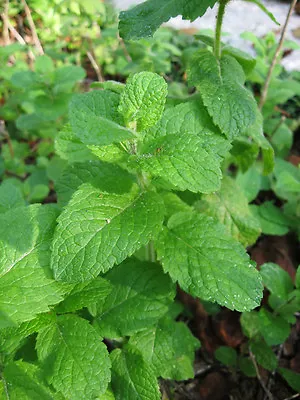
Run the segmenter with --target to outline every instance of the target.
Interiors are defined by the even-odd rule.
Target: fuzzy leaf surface
[[[165,271],[169,273],[172,279],[178,282],[182,289],[193,295],[209,301],[216,302],[229,308],[241,311],[251,310],[260,304],[263,289],[259,273],[251,264],[248,256],[243,247],[226,233],[224,226],[212,218],[207,216],[193,213],[178,213],[171,217],[168,223],[168,227],[163,230],[156,242],[156,249]]]
[[[137,130],[141,131],[154,125],[161,118],[164,108],[168,89],[167,84],[163,78],[157,74],[150,72],[140,72],[131,76],[127,81],[125,89],[121,95],[120,100],[119,111],[124,117],[126,124],[133,121],[137,121]]]
[[[210,7],[212,8],[216,2],[216,0],[165,0],[163,3],[159,0],[148,0],[133,8],[120,13],[120,22],[119,24],[120,36],[126,40],[137,39],[153,36],[154,32],[159,28],[161,24],[168,21],[171,17],[175,17],[178,15],[182,15],[183,19],[187,19],[192,21],[205,14],[206,10]]]
[[[214,122],[231,141],[255,122],[257,105],[251,93],[244,87],[245,75],[241,66],[234,58],[228,55],[224,54],[219,62],[209,50],[199,50],[192,58],[188,70],[188,78],[190,83],[197,87],[205,105]]]
[[[110,368],[111,364],[106,346],[102,343],[101,338],[95,330],[88,322],[74,315],[64,315],[57,318],[57,322],[45,328],[39,332],[36,346],[38,354],[38,358],[41,363],[46,379],[57,391],[61,392],[67,398],[82,400],[93,399],[102,394],[106,391],[110,377]]]
[[[155,192],[140,192],[137,186],[133,185],[131,192],[119,194],[106,192],[90,184],[83,184],[74,194],[71,200],[58,219],[58,225],[55,232],[53,242],[51,264],[56,280],[77,283],[93,279],[101,272],[106,272],[116,264],[120,264],[124,259],[131,255],[157,234],[161,228],[164,214],[163,202]]]
[[[97,313],[96,320],[97,328],[102,336],[112,338],[129,335],[141,330],[149,327],[156,323],[166,312],[175,295],[174,285],[170,279],[157,264],[151,263],[144,263],[133,260],[129,260],[114,268],[105,275],[105,279],[111,284],[111,293],[104,299],[97,302]]]

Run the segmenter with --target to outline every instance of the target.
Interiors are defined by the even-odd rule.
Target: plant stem
[[[275,53],[270,66],[267,76],[266,80],[263,87],[259,105],[259,107],[260,111],[263,107],[265,103],[267,96],[268,90],[270,83],[273,71],[277,63],[277,60],[283,44],[287,28],[290,18],[297,2],[297,0],[292,0],[284,25],[282,29],[280,39]]]
[[[215,36],[214,49],[214,53],[218,61],[221,57],[221,36],[223,19],[225,11],[226,3],[227,5],[228,0],[219,0],[219,6],[217,16],[216,27]]]
[[[31,13],[31,11],[26,1],[27,0],[22,0],[25,12],[28,22],[32,35],[33,40],[36,48],[39,55],[43,55],[44,53],[44,51],[38,36],[37,32]]]
[[[267,396],[267,397],[269,400],[273,400],[273,397],[271,393],[266,386],[260,374],[259,369],[254,355],[250,350],[249,354],[252,362],[254,366],[256,372],[257,378],[259,381],[262,388]]]

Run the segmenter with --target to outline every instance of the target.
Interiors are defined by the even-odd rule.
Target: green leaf
[[[287,199],[291,196],[297,195],[300,191],[300,168],[293,165],[291,163],[281,159],[276,159],[274,172],[275,180],[274,190],[278,197],[282,198]]]
[[[6,398],[12,400],[20,400],[18,399],[27,400],[52,400],[56,398],[47,387],[43,379],[41,370],[35,365],[19,360],[8,364],[5,368],[3,373],[6,390],[6,396],[2,399]]]
[[[250,358],[243,357],[239,357],[238,359],[238,363],[239,367],[244,374],[249,377],[256,377],[256,371],[252,361]]]
[[[260,226],[258,220],[252,216],[248,205],[248,201],[244,193],[234,180],[228,177],[223,177],[221,190],[213,194],[202,196],[201,200],[195,205],[197,209],[206,214],[215,218],[225,226],[228,233],[234,238],[241,242],[245,246],[249,245],[255,242],[260,233]]]
[[[108,353],[105,345],[101,342],[101,338],[90,324],[86,321],[74,315],[65,315],[57,317],[57,322],[41,330],[38,335],[36,347],[38,354],[38,358],[41,363],[44,374],[48,382],[58,391],[68,398],[78,399],[91,400],[102,394],[106,391],[110,377],[110,362]]]
[[[277,206],[276,207],[272,202],[268,201],[258,206],[256,205],[251,205],[250,208],[253,215],[257,218],[260,223],[261,229],[262,229],[262,233],[270,235],[284,235],[289,232],[288,221],[287,219]]]
[[[250,72],[254,69],[256,64],[256,60],[252,56],[245,52],[237,48],[230,46],[227,45],[222,48],[222,54],[227,54],[235,58],[239,63],[242,67],[246,75],[250,74]]]
[[[104,299],[108,296],[112,289],[111,285],[107,281],[99,277],[94,280],[90,282],[85,282],[77,284],[75,286],[70,292],[63,302],[56,307],[56,311],[60,313],[72,312],[78,310],[82,309],[84,307],[88,307]]]
[[[219,62],[209,50],[202,49],[193,54],[188,70],[188,79],[191,84],[197,87],[205,105],[214,122],[230,140],[239,135],[255,122],[257,105],[252,95],[243,85],[245,81],[245,76],[242,68],[238,62],[232,57],[224,54]]]
[[[47,312],[48,313],[40,314],[33,320],[21,323],[18,327],[8,327],[0,330],[0,347],[3,352],[7,354],[12,353],[22,344],[22,340],[47,325],[52,324],[55,318],[55,314]]]
[[[83,184],[74,194],[71,200],[58,219],[58,223],[53,240],[51,264],[56,279],[68,282],[77,283],[93,279],[101,272],[106,272],[116,264],[120,264],[125,259],[156,236],[161,228],[164,214],[163,203],[159,196],[153,192],[139,192],[138,186],[134,185],[129,193],[122,194],[105,191],[98,187],[90,184]]]
[[[116,81],[110,80],[106,80],[108,81],[100,82],[95,82],[91,83],[90,88],[100,88],[105,90],[109,90],[115,93],[120,94],[124,91],[125,87],[125,84]]]
[[[164,228],[156,243],[158,257],[162,262],[164,270],[169,273],[173,281],[177,281],[182,289],[205,300],[216,302],[229,308],[241,311],[249,310],[259,305],[262,294],[261,276],[252,265],[243,247],[226,233],[224,226],[208,216],[192,213],[179,213],[171,217],[168,223],[168,228]]]
[[[115,349],[111,354],[112,368],[112,387],[116,400],[160,400],[161,397],[156,377],[153,370],[151,368],[143,359],[141,355],[135,352],[132,349],[126,350]]]
[[[253,165],[244,173],[243,174],[240,170],[237,175],[236,180],[238,184],[243,190],[249,202],[253,201],[257,196],[260,190],[261,186],[261,180],[262,182],[261,174],[255,165]]]
[[[259,334],[259,315],[258,313],[253,311],[254,312],[246,312],[242,313],[240,320],[241,326],[243,331],[245,335],[251,339],[252,338]]]
[[[282,317],[273,315],[264,308],[261,308],[259,312],[259,330],[268,345],[272,346],[284,343],[290,333],[290,327],[289,323],[285,321]]]
[[[272,263],[266,263],[261,266],[260,271],[264,284],[271,293],[284,300],[288,299],[288,294],[293,290],[294,286],[291,278],[288,273],[276,264]]]
[[[144,263],[133,260],[129,260],[114,268],[105,275],[105,279],[111,284],[111,293],[105,298],[98,301],[96,306],[97,312],[96,320],[97,328],[102,336],[112,338],[116,338],[122,336],[130,335],[142,329],[148,328],[157,322],[168,310],[168,308],[175,295],[174,286],[169,278],[161,269],[158,265],[149,263]]]
[[[227,366],[234,367],[236,367],[237,363],[237,352],[233,348],[225,346],[220,346],[215,352],[215,358],[222,363]]]
[[[11,209],[26,205],[25,204],[25,203],[21,190],[15,185],[8,181],[3,181],[1,185],[0,186],[0,213],[3,213]]]
[[[180,137],[184,135],[195,135],[201,142],[201,147],[208,152],[210,152],[211,157],[220,160],[222,160],[229,150],[231,146],[229,142],[216,126],[214,124],[203,103],[199,97],[195,100],[189,101],[167,109],[164,113],[160,121],[145,134],[144,142],[151,142],[156,139],[169,135],[176,135]]]
[[[163,112],[168,90],[167,84],[163,78],[157,74],[150,72],[142,72],[132,75],[127,81],[126,86],[120,97],[119,111],[124,117],[127,126],[130,122],[137,121],[137,131],[141,131],[154,125],[160,120]]]
[[[265,7],[263,3],[258,0],[243,0],[245,1],[256,4],[270,19],[278,25],[280,25],[280,24],[276,19],[274,15]]]
[[[54,85],[55,83],[54,89],[53,87],[55,93],[59,93],[68,91],[72,89],[76,83],[77,82],[81,80],[86,76],[86,72],[85,71],[82,67],[71,65],[67,66],[64,66],[59,68],[55,70],[54,75]]]
[[[107,191],[113,191],[120,194],[130,190],[132,183],[132,176],[126,171],[116,165],[109,164],[101,161],[87,161],[80,163],[75,163],[67,167],[63,172],[60,178],[55,185],[59,204],[63,205],[67,204],[73,194],[79,187],[82,183],[93,182],[96,178],[100,189]]]
[[[273,170],[275,161],[274,160],[274,151],[270,143],[264,135],[263,124],[263,117],[260,111],[256,107],[255,116],[255,120],[251,126],[243,132],[243,136],[248,136],[252,138],[254,142],[258,144],[261,148],[263,157],[264,165],[263,174],[266,175],[270,174]]]
[[[24,321],[28,321],[34,318],[37,314],[49,311],[49,306],[59,303],[62,299],[62,295],[66,292],[67,287],[60,284],[51,279],[51,273],[49,268],[50,252],[50,245],[55,225],[56,213],[55,209],[50,206],[33,205],[28,207],[21,207],[11,210],[0,216],[0,310],[14,322],[18,324]]]
[[[298,266],[296,273],[295,281],[295,285],[297,289],[300,289],[300,266]]]
[[[123,122],[118,110],[119,99],[119,95],[109,91],[95,91],[74,96],[70,104],[69,113],[70,123],[73,131],[79,138],[82,142],[88,145],[97,145],[101,146],[119,142],[125,140],[135,138],[134,132],[133,132],[121,126]]]
[[[276,356],[273,352],[272,348],[267,345],[263,340],[258,340],[260,341],[252,341],[250,344],[250,349],[255,357],[257,363],[267,370],[272,371],[276,369],[278,364],[278,362]]]
[[[187,1],[183,0],[165,0],[163,3],[159,0],[148,0],[133,8],[120,13],[120,21],[119,26],[120,36],[127,40],[153,36],[154,32],[159,28],[161,24],[168,21],[172,17],[176,17],[177,15],[181,15],[183,19],[187,19],[192,21],[205,14],[206,10],[210,7],[212,8],[216,2],[216,0],[201,0],[201,2],[194,0]]]
[[[194,377],[194,371],[193,366],[195,350],[199,347],[199,342],[191,333],[186,324],[179,322],[174,322],[171,318],[165,317],[159,321],[156,325],[140,332],[130,338],[129,344],[138,349],[147,363],[152,366],[157,377],[161,377],[165,379],[180,380],[186,380]]]
[[[42,55],[42,56],[37,57],[35,61],[34,66],[36,72],[43,75],[52,73],[54,70],[55,69],[53,61],[50,57],[46,55]]]
[[[288,369],[284,368],[279,368],[279,371],[280,373],[287,382],[291,388],[297,392],[300,392],[300,374]]]
[[[189,190],[193,192],[197,192],[208,193],[219,189],[222,176],[220,166],[220,159],[214,157],[201,146],[202,140],[198,136],[185,134],[181,136],[175,135],[167,135],[146,144],[142,149],[143,154],[131,157],[131,166],[149,172],[154,176],[161,177],[167,180],[179,190]]]

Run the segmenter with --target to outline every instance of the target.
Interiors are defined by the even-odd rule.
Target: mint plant
[[[162,76],[150,71],[141,71],[130,75],[125,84],[111,81],[94,84],[99,89],[71,96],[74,83],[84,75],[79,67],[55,67],[48,56],[37,58],[34,71],[17,72],[11,79],[15,88],[32,90],[29,104],[21,105],[26,113],[18,119],[17,127],[33,136],[44,132],[39,122],[47,122],[49,129],[58,118],[58,127],[65,121],[65,109],[69,100],[68,122],[55,138],[55,160],[47,170],[57,196],[57,204],[30,204],[41,199],[24,199],[17,184],[6,179],[0,187],[0,397],[29,399],[161,399],[159,380],[186,380],[194,377],[193,361],[200,344],[185,324],[177,319],[181,311],[175,299],[177,286],[190,295],[243,313],[243,325],[251,338],[250,349],[259,364],[266,366],[259,358],[264,350],[274,356],[270,346],[282,343],[288,335],[298,301],[299,277],[297,272],[296,289],[286,275],[275,280],[282,273],[269,263],[259,272],[244,248],[254,243],[262,232],[274,231],[269,215],[275,215],[273,223],[281,234],[291,227],[287,216],[277,215],[271,205],[249,205],[261,188],[261,182],[254,187],[247,187],[246,173],[271,174],[274,164],[274,150],[263,134],[263,116],[252,93],[245,84],[255,66],[255,60],[221,42],[221,28],[227,1],[220,0],[215,37],[199,36],[206,47],[193,48],[187,59],[187,80],[193,94],[186,90],[178,97]],[[168,0],[163,6],[156,0],[149,0],[120,15],[120,33],[124,40],[138,39],[152,36],[160,24],[179,14],[192,20],[203,14],[218,1]],[[249,358],[221,348],[216,357],[231,366],[239,364],[241,369],[249,370]],[[274,313],[263,307],[258,311],[251,311],[260,305],[263,294],[263,283],[271,292],[270,305]],[[284,198],[288,190],[285,173],[282,181],[277,177],[276,162],[274,175]],[[297,378],[288,369],[280,373],[289,383]],[[236,177],[227,168],[232,164],[243,172]],[[17,142],[21,160],[28,149]],[[12,143],[6,139],[4,150],[8,154]],[[271,335],[268,327],[274,323],[278,329]],[[50,158],[48,149],[42,148],[40,152]],[[32,182],[39,178],[30,170]],[[261,322],[247,325],[247,319]],[[60,102],[63,92],[68,100]],[[262,161],[256,161],[261,151]]]

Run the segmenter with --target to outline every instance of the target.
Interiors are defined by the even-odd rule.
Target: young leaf
[[[130,338],[129,344],[138,349],[147,363],[152,366],[157,377],[161,377],[165,379],[180,380],[185,380],[193,378],[194,374],[193,364],[195,351],[199,346],[199,342],[191,333],[185,324],[181,322],[175,322],[169,318],[165,317],[156,323],[156,325],[140,332]]]
[[[80,139],[84,143],[88,145],[97,145],[102,146],[120,142],[121,141],[134,138],[135,136],[133,132],[121,126],[123,121],[118,111],[119,95],[109,91],[96,91],[74,96],[70,104],[69,113],[70,123],[73,131]]]
[[[219,62],[210,51],[202,49],[193,54],[188,70],[188,79],[191,84],[197,87],[200,93],[202,100],[214,122],[228,138],[230,141],[239,135],[255,122],[257,105],[251,93],[243,86],[245,79],[245,75],[241,66],[234,58],[228,55],[223,55]]]
[[[137,123],[137,131],[141,131],[154,125],[160,120],[163,112],[168,89],[167,84],[163,78],[157,74],[150,72],[141,72],[131,76],[127,81],[125,89],[120,98],[119,111],[124,117],[127,126],[129,122],[136,121]]]
[[[116,400],[160,400],[161,397],[156,377],[152,369],[143,359],[141,355],[129,348],[128,350],[115,349],[111,354],[112,368],[112,387]]]
[[[97,301],[96,307],[97,311],[96,322],[98,330],[102,336],[113,338],[129,335],[153,325],[167,312],[169,306],[175,295],[174,286],[169,278],[158,265],[149,263],[144,263],[133,260],[129,260],[114,268],[105,275],[105,279],[111,284],[111,292],[106,298]]]
[[[42,371],[35,365],[19,360],[8,364],[5,368],[3,373],[6,390],[6,396],[2,398],[14,400],[20,399],[25,400],[54,400],[56,397],[46,385],[43,379]]]
[[[101,272],[106,272],[116,264],[120,264],[124,259],[131,255],[142,246],[148,243],[151,238],[155,237],[161,228],[164,213],[163,202],[155,192],[140,192],[135,184],[129,193],[118,194],[111,191],[110,193],[90,184],[83,184],[74,194],[71,200],[58,219],[58,225],[55,232],[53,242],[51,264],[56,280],[77,283],[93,279]]]
[[[266,263],[261,266],[260,271],[264,284],[271,293],[280,298],[286,301],[289,293],[293,290],[294,286],[291,278],[288,273],[276,264],[272,263]]]
[[[271,346],[281,344],[285,342],[290,333],[290,327],[289,323],[285,321],[282,317],[273,315],[264,308],[261,308],[259,312],[259,330],[268,345]]]
[[[289,232],[288,221],[287,219],[278,207],[277,207],[271,202],[265,202],[259,206],[255,205],[251,205],[250,208],[253,215],[259,220],[262,231],[262,233],[270,235],[284,235]]]
[[[26,205],[25,204],[25,200],[24,199],[21,191],[17,186],[13,184],[8,181],[4,181],[0,186],[0,213],[3,213],[11,209]]]
[[[196,203],[195,207],[210,216],[215,218],[225,225],[228,233],[234,238],[241,242],[245,246],[249,245],[255,242],[260,233],[260,226],[258,220],[254,217],[252,215],[249,208],[247,199],[244,193],[234,180],[229,177],[223,177],[221,189],[218,193],[207,195],[202,197],[200,202]]]
[[[110,362],[108,353],[105,345],[101,342],[101,338],[90,324],[86,321],[74,315],[66,315],[57,317],[57,322],[41,330],[38,335],[36,347],[38,354],[38,358],[42,366],[43,372],[49,384],[53,385],[55,389],[63,394],[67,398],[91,400],[102,394],[106,391],[110,377]]]
[[[50,245],[55,224],[55,220],[57,214],[54,208],[50,206],[32,205],[28,207],[20,207],[9,211],[1,215],[0,220],[0,310],[14,322],[18,324],[24,321],[28,321],[34,318],[37,314],[49,311],[49,306],[59,303],[62,299],[62,295],[67,291],[67,287],[59,284],[50,278],[49,262],[50,256]]]
[[[224,226],[208,216],[192,213],[179,213],[172,216],[168,223],[168,228],[164,228],[156,243],[158,257],[162,262],[164,270],[169,273],[172,279],[178,282],[182,289],[205,300],[216,302],[229,308],[241,311],[249,310],[259,305],[262,294],[261,276],[251,264],[248,256],[243,247],[226,233]]]
[[[136,168],[149,172],[155,176],[161,177],[167,180],[179,190],[189,190],[193,192],[198,192],[207,193],[218,190],[220,186],[222,176],[220,166],[220,160],[209,153],[205,149],[201,147],[202,141],[198,136],[185,134],[181,136],[173,135],[166,135],[147,143],[142,149],[143,154],[130,157],[130,165]]]
[[[192,21],[205,14],[206,10],[210,7],[213,7],[217,0],[201,0],[200,2],[196,0],[165,0],[163,3],[159,0],[148,0],[133,8],[120,13],[120,21],[119,26],[120,36],[126,40],[137,39],[152,36],[162,23],[167,22],[171,17],[175,17],[178,15],[182,15],[183,19],[188,19]]]

